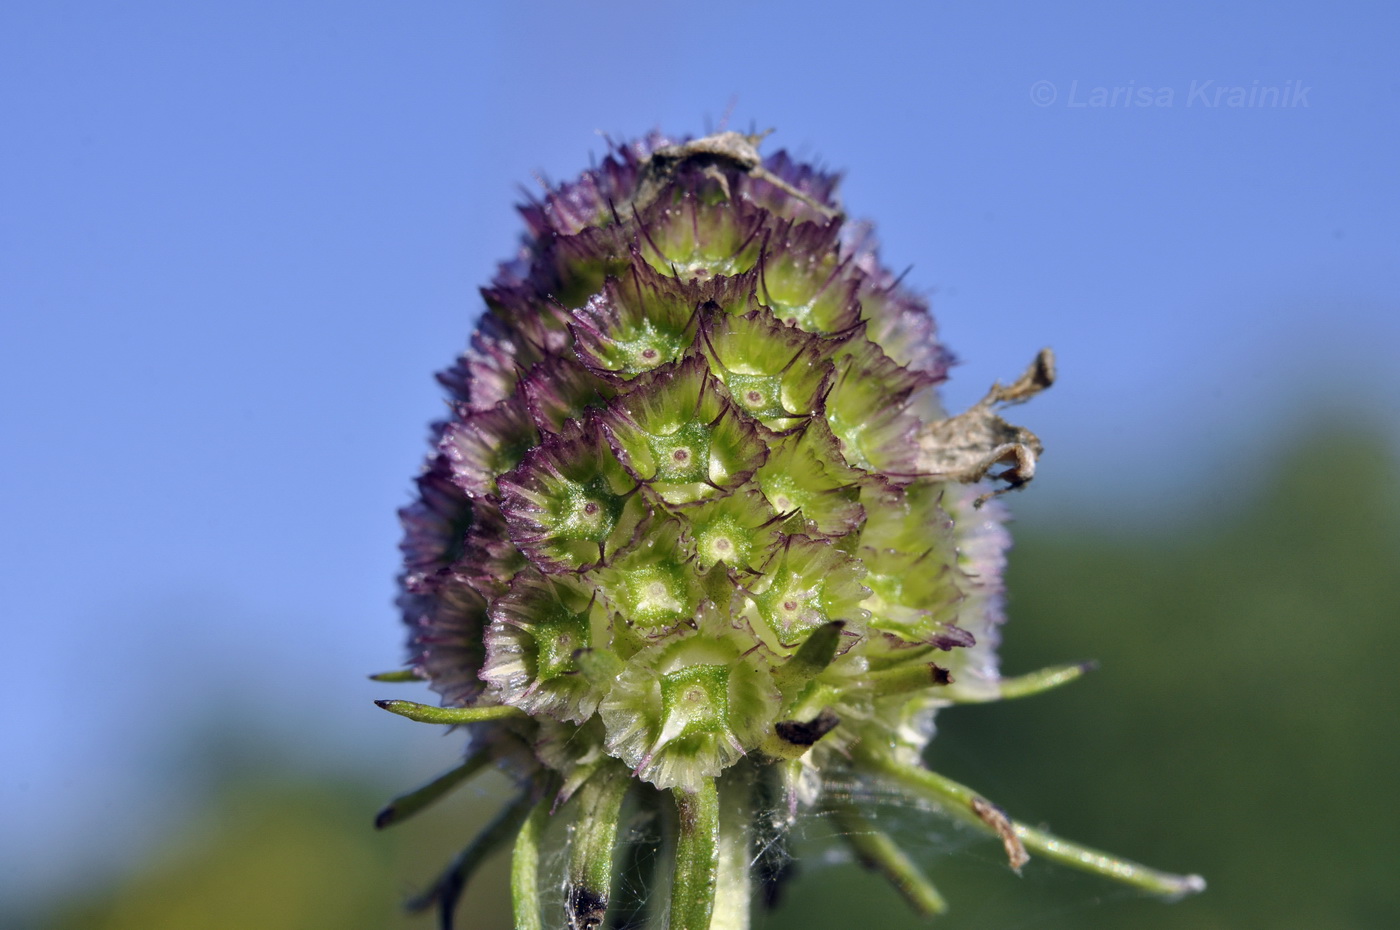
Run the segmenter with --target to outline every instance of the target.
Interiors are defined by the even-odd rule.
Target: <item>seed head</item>
[[[846,222],[833,176],[780,154],[760,158],[757,137],[723,133],[681,143],[655,137],[615,149],[601,164],[522,208],[527,230],[519,253],[483,292],[487,310],[468,349],[439,379],[451,396],[450,417],[437,425],[415,502],[405,509],[401,609],[410,630],[410,668],[442,697],[442,709],[387,702],[407,716],[473,726],[472,767],[495,759],[518,777],[523,794],[496,832],[518,835],[516,905],[519,925],[538,926],[531,851],[556,814],[570,813],[568,921],[590,927],[608,911],[612,857],[625,811],[661,811],[672,793],[678,815],[657,818],[677,833],[670,926],[704,930],[718,894],[729,914],[749,877],[721,864],[751,843],[751,823],[718,810],[752,810],[758,797],[784,796],[786,810],[822,809],[852,822],[860,815],[825,787],[854,777],[887,780],[1000,837],[1017,869],[1034,837],[984,799],[920,767],[936,709],[1033,691],[1075,675],[1003,680],[996,655],[1007,534],[997,494],[1030,481],[1041,445],[1032,433],[1001,420],[997,407],[1027,399],[1054,381],[1048,351],[1022,377],[955,418],[944,414],[936,393],[951,364],[923,300],[880,264],[868,228]],[[910,889],[886,840],[852,840],[863,859]],[[465,856],[429,896],[448,914],[475,854]],[[1128,865],[1160,891],[1189,891],[1190,882]],[[926,911],[936,891],[910,897]],[[1044,851],[1071,859],[1057,840]]]

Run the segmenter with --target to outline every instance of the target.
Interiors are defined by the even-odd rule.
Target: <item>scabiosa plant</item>
[[[388,699],[379,706],[412,719],[469,729],[470,749],[463,765],[382,810],[378,825],[400,822],[490,764],[509,771],[520,793],[415,904],[439,909],[445,927],[469,875],[488,853],[513,842],[512,883],[517,928],[647,923],[679,930],[746,927],[755,884],[781,881],[781,836],[812,811],[835,819],[861,862],[885,874],[920,914],[943,910],[943,899],[910,858],[851,802],[850,784],[880,783],[998,837],[1014,870],[1034,853],[1170,896],[1201,889],[1199,877],[1170,875],[1094,852],[1014,821],[980,794],[924,768],[921,758],[939,708],[1034,694],[1080,676],[1080,665],[1003,678],[997,660],[1006,536],[998,494],[1031,480],[1041,443],[997,413],[1052,384],[1053,358],[1043,351],[1023,375],[956,417],[944,414],[935,392],[950,366],[925,304],[880,264],[868,228],[847,222],[835,195],[836,177],[778,154],[760,158],[757,138],[728,132],[679,143],[656,137],[616,148],[597,166],[522,208],[527,228],[519,253],[483,292],[487,310],[466,352],[439,379],[450,395],[450,417],[436,425],[416,501],[405,509],[401,608],[410,632],[410,667],[379,680],[427,680],[443,706]],[[654,844],[654,892],[613,900],[625,846]],[[564,913],[542,915],[538,891],[545,834],[564,843]]]

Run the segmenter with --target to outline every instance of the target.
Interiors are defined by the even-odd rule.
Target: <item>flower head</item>
[[[490,846],[515,833],[518,924],[540,925],[533,887],[539,836],[555,817],[570,817],[567,918],[572,927],[594,927],[608,910],[613,856],[627,797],[676,831],[670,926],[704,930],[716,903],[739,915],[750,824],[718,813],[721,793],[747,811],[756,795],[785,795],[791,815],[815,806],[855,824],[860,815],[826,785],[856,777],[887,780],[1000,837],[1015,868],[1031,847],[1093,869],[1096,861],[1009,820],[985,799],[922,768],[919,760],[937,708],[1033,692],[1078,676],[1079,666],[1003,680],[996,657],[1006,536],[1001,506],[989,499],[1032,478],[1040,441],[999,417],[997,407],[1029,398],[1054,380],[1048,351],[1022,377],[955,418],[943,414],[936,393],[950,366],[924,302],[881,266],[868,228],[847,223],[831,176],[780,154],[760,158],[757,139],[730,132],[677,143],[656,136],[616,149],[603,163],[523,208],[527,229],[520,253],[484,291],[487,311],[465,354],[440,378],[453,402],[406,510],[401,606],[410,631],[410,678],[427,679],[445,706],[381,702],[413,718],[473,727],[473,754],[462,771],[496,760],[517,775],[522,796],[428,895],[448,915],[468,871]],[[863,860],[887,872],[925,910],[941,898],[862,824],[849,833]],[[1190,891],[1193,882],[1123,863],[1118,872],[1162,892]]]

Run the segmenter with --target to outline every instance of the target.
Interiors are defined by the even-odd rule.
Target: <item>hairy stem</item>
[[[674,790],[679,818],[679,830],[672,887],[670,930],[709,930],[715,900],[719,866],[719,802],[716,781],[706,777],[693,793],[679,788]]]
[[[724,780],[719,793],[721,803],[716,887],[714,908],[710,922],[710,930],[748,930],[750,920],[751,894],[750,862],[752,807],[752,785],[750,779],[730,777]]]
[[[540,841],[548,822],[553,801],[548,791],[535,804],[521,826],[513,849],[511,867],[511,890],[515,930],[544,930],[540,913],[538,885],[540,860]]]

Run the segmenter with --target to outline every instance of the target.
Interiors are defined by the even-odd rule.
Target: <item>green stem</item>
[[[1164,872],[1062,839],[1047,832],[1013,821],[1005,821],[1023,847],[1060,863],[1119,881],[1158,895],[1177,897],[1205,890],[1205,880],[1197,875],[1181,875]],[[987,832],[998,833],[993,824],[978,811],[993,806],[970,788],[926,769],[905,766],[887,758],[863,753],[863,760],[917,794],[937,804],[952,815]]]
[[[750,921],[751,893],[750,859],[753,785],[750,778],[743,777],[728,777],[720,788],[721,807],[719,828],[715,899],[709,930],[748,930]]]
[[[492,720],[524,716],[523,712],[516,708],[504,705],[496,706],[457,708],[445,708],[411,701],[392,699],[394,700],[376,700],[375,704],[383,709],[419,722],[446,725],[457,725]]]
[[[705,778],[693,793],[677,787],[674,792],[679,818],[679,835],[676,850],[669,930],[709,930],[715,900],[719,861],[719,805],[717,788],[714,778]]]
[[[925,918],[944,913],[947,909],[947,903],[932,883],[905,852],[888,834],[880,830],[863,817],[851,805],[842,803],[828,806],[842,830],[843,839],[849,844],[863,866],[884,876],[900,893],[919,916]]]
[[[527,816],[517,835],[512,855],[511,870],[511,889],[515,930],[544,930],[540,913],[538,886],[540,859],[540,841],[549,820],[552,798],[550,792],[546,791]]]
[[[457,786],[483,769],[490,760],[490,755],[482,750],[472,754],[460,765],[421,787],[397,796],[378,812],[375,819],[375,828],[380,829],[403,822],[439,800]]]
[[[622,805],[631,784],[630,775],[619,766],[613,765],[598,773],[581,787],[578,793],[577,813],[570,844],[567,903],[570,930],[592,930],[602,924],[610,898],[613,879],[613,865]]]
[[[755,801],[757,808],[764,813],[754,819],[756,853],[752,865],[752,871],[761,891],[761,898],[764,908],[770,911],[779,904],[788,883],[796,874],[788,848],[788,837],[796,819],[797,801],[797,785],[801,777],[802,762],[793,760],[758,768]]]

